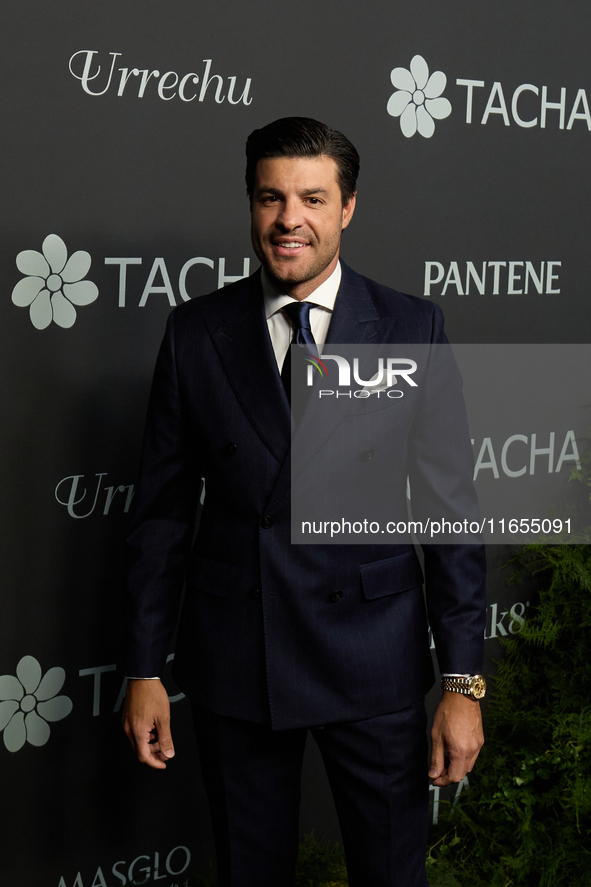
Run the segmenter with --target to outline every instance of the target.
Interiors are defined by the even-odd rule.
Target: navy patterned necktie
[[[306,352],[318,356],[318,350],[311,330],[310,319],[310,310],[317,305],[307,301],[294,301],[283,307],[283,311],[291,321],[293,333],[291,344],[302,346],[302,372],[303,372]],[[288,399],[291,402],[292,353],[293,349],[289,348],[285,357],[281,372],[281,377]]]

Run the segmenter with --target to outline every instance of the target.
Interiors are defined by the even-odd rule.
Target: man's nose
[[[276,219],[277,225],[286,231],[292,231],[303,224],[301,203],[297,200],[293,199],[286,199],[283,203]]]

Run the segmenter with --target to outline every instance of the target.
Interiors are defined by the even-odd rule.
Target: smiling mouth
[[[293,241],[288,241],[284,242],[273,242],[273,245],[281,249],[292,250],[297,251],[295,250],[306,248],[309,244],[300,242]]]

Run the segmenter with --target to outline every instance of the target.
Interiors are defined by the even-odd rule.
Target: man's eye
[[[311,205],[318,205],[322,202],[319,198],[315,197],[310,197],[309,196],[308,201]]]

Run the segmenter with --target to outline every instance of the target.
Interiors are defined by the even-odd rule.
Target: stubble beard
[[[321,275],[339,252],[340,244],[340,236],[333,242],[327,244],[327,248],[315,256],[314,260],[308,265],[298,266],[288,258],[283,262],[279,260],[274,261],[267,253],[260,242],[252,238],[253,248],[268,277],[279,287],[291,287],[310,282]],[[310,250],[315,247],[315,239],[310,238]]]

